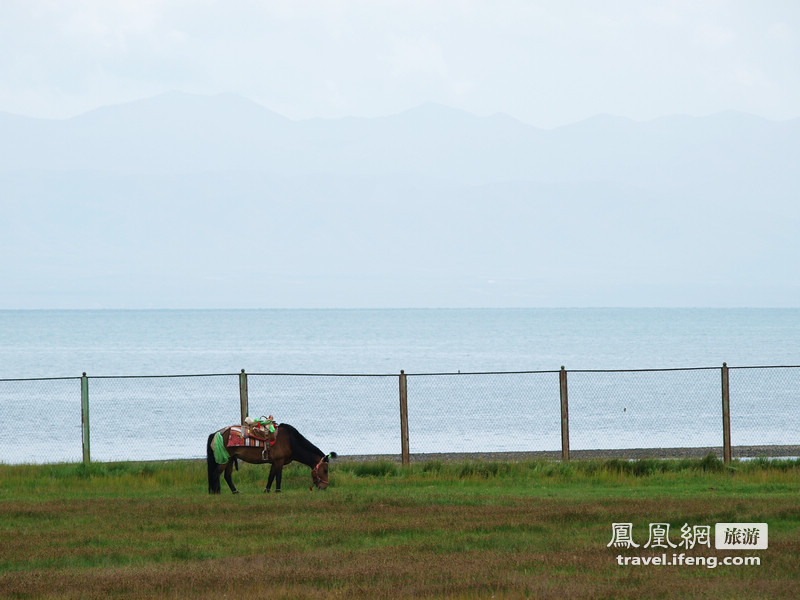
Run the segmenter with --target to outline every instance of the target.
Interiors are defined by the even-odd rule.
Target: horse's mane
[[[297,444],[297,447],[293,451],[299,451],[310,454],[312,459],[318,456],[323,456],[324,454],[320,449],[309,441],[295,428],[291,425],[286,423],[282,423],[278,426],[288,431],[291,435],[290,439],[292,440],[293,444]]]

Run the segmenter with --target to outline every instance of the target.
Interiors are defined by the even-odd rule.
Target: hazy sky
[[[0,169],[0,249],[15,257],[0,264],[0,279],[13,293],[0,298],[0,308],[315,306],[797,306],[797,281],[784,275],[797,261],[798,217],[795,122],[777,125],[730,114],[713,120],[672,119],[677,137],[693,149],[685,156],[671,136],[661,144],[657,127],[636,127],[643,176],[631,165],[631,139],[617,133],[620,120],[600,119],[585,127],[542,134],[503,119],[471,121],[498,124],[498,141],[512,128],[524,129],[525,140],[483,160],[485,136],[465,153],[445,145],[458,137],[443,124],[431,155],[392,145],[405,137],[387,128],[411,117],[449,112],[431,109],[382,123],[381,146],[375,156],[348,141],[335,156],[320,142],[313,153],[280,151],[281,161],[257,163],[266,170],[232,193],[227,177],[161,179],[142,166],[132,186],[113,162],[151,156],[153,140],[169,129],[171,151],[162,166],[175,169],[207,152],[216,168],[239,157],[224,141],[210,142],[197,154],[180,127],[156,127],[140,139],[127,122],[105,124],[116,136],[108,157],[66,174],[61,167],[106,154],[103,135],[35,124],[35,132],[60,131],[61,138],[15,144],[16,119],[7,119]],[[704,116],[724,111],[740,111],[779,121],[800,118],[800,0],[553,0],[548,2],[512,0],[322,0],[0,0],[0,111],[45,118],[67,118],[108,104],[120,104],[175,91],[205,96],[225,93],[243,96],[292,119],[385,116],[433,102],[484,116],[503,112],[536,127],[553,128],[604,113],[644,121],[670,115]],[[380,206],[409,206],[412,200],[424,202],[424,218],[405,224],[418,237],[411,243],[384,234],[387,219]],[[490,191],[468,182],[494,161],[498,178],[522,175],[531,188],[489,178]],[[174,94],[158,102],[168,113],[169,101],[211,105],[244,106],[231,95],[210,100]],[[341,170],[329,179],[264,180],[263,173],[282,168],[281,175],[327,173],[332,164]],[[243,222],[224,227],[232,208],[261,211],[244,235]],[[557,204],[568,236],[537,216]],[[560,161],[517,172],[510,167],[551,155]],[[323,128],[328,136],[342,124],[316,123],[295,127],[306,135]],[[448,206],[463,208],[466,196],[475,210],[460,210],[457,228]],[[720,138],[719,123],[740,133]],[[226,162],[213,158],[218,148],[228,152]],[[359,169],[377,168],[368,182]],[[425,177],[442,176],[441,189]],[[279,138],[278,129],[256,140]],[[333,205],[340,221],[325,216]],[[557,155],[572,144],[581,151]],[[535,145],[553,142],[552,153]],[[403,173],[402,186],[388,174]],[[522,212],[532,224],[519,227]]]
[[[387,115],[432,101],[483,115],[504,112],[533,125],[552,128],[603,112],[643,120],[671,114],[704,115],[724,110],[739,110],[774,119],[800,117],[800,3],[795,0],[686,0],[524,1],[504,0],[342,1],[184,0],[2,0],[0,10],[0,111],[40,117],[63,118],[103,105],[125,102],[174,90],[204,94],[228,92],[242,95],[291,118]]]

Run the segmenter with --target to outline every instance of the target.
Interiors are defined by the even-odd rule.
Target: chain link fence
[[[561,445],[558,371],[544,372],[437,374],[407,375],[408,412],[410,452],[414,454],[425,453],[482,453],[540,451],[558,451]],[[399,424],[399,416],[394,420]]]
[[[223,426],[238,421],[238,375],[200,375],[172,377],[106,377],[88,378],[89,395],[91,459],[101,461],[154,460],[205,456],[203,445],[208,434]]]
[[[731,429],[735,438],[735,444],[748,445],[767,445],[800,444],[800,367],[741,367],[730,369]]]
[[[333,451],[343,455],[365,454],[372,455],[399,454],[400,438],[398,403],[398,375],[286,375],[252,374],[248,377],[249,412],[252,416],[273,415],[277,421],[292,424],[313,443],[326,452]],[[220,424],[218,428],[239,421],[236,417]]]
[[[404,434],[409,441],[409,454],[539,452],[568,459],[570,450],[652,449],[655,456],[664,448],[721,448],[723,444],[723,373],[729,372],[731,441],[734,449],[749,446],[782,448],[772,455],[800,454],[800,366],[610,371],[558,371],[352,375],[270,373],[0,380],[0,462],[11,463],[147,460],[203,458],[207,436],[217,429],[240,422],[243,408],[252,416],[272,415],[280,422],[290,423],[321,449],[345,455],[400,455]],[[401,410],[406,407],[407,430],[401,430]]]
[[[82,460],[81,377],[69,378],[10,380],[0,380],[0,462],[14,463],[76,462]]]
[[[653,371],[569,371],[569,409],[570,447],[575,450],[606,448],[612,439],[614,448],[639,448],[658,447],[665,448],[722,446],[721,384],[720,369],[676,369]]]

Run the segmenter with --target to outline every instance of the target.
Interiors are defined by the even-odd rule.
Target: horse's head
[[[329,459],[337,457],[337,453],[333,452],[322,457],[316,465],[312,469],[312,479],[313,485],[322,490],[328,489],[329,481]]]

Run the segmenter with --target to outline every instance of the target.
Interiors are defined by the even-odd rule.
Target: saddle
[[[277,426],[271,414],[267,417],[262,417],[255,419],[248,417],[245,418],[245,425],[247,430],[245,433],[246,436],[250,436],[263,441],[268,442],[271,447],[275,442],[277,433],[276,428]]]

